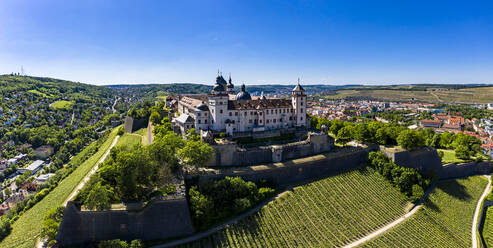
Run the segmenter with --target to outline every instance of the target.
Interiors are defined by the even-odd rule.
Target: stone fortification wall
[[[466,163],[458,164],[453,163],[449,164],[443,166],[439,174],[439,178],[441,179],[461,177],[469,176],[479,174],[490,174],[492,171],[492,166],[491,162],[482,162],[478,163],[474,162],[470,162]]]
[[[175,199],[171,199],[156,201],[149,206],[138,212],[116,210],[100,211],[81,211],[79,206],[72,202],[69,202],[64,212],[64,216],[57,237],[57,241],[63,246],[74,246],[103,240],[116,239],[129,240],[136,239],[149,240],[164,239],[192,234],[194,231],[192,224],[187,201],[184,197]]]
[[[338,151],[331,152],[305,158],[297,159],[280,163],[274,163],[270,164],[228,169],[221,169],[215,174],[202,175],[197,178],[198,182],[210,179],[221,179],[227,176],[237,176],[241,177],[245,180],[253,181],[255,182],[264,179],[273,180],[276,184],[281,185],[300,182],[301,181],[324,177],[334,173],[356,168],[361,165],[364,165],[367,161],[368,153],[373,149],[367,148],[351,147],[353,148],[344,148]],[[188,180],[193,179],[189,177]]]
[[[442,168],[441,160],[437,152],[434,148],[428,147],[413,151],[409,151],[400,149],[399,150],[395,150],[391,148],[387,148],[381,147],[380,149],[397,164],[403,166],[417,169],[422,173],[428,176],[432,176],[437,175],[441,172]]]
[[[454,164],[454,163],[442,166],[441,160],[435,148],[427,147],[415,151],[397,150],[381,146],[380,149],[382,151],[393,160],[396,164],[417,169],[427,176],[435,176],[439,179],[453,178],[469,176],[477,174],[488,174],[492,172],[492,167],[490,162],[485,162],[477,163],[473,162],[458,164]]]
[[[148,119],[147,118],[139,119],[134,119],[133,117],[127,116],[125,118],[124,125],[124,129],[126,133],[131,133],[147,126],[148,123]]]
[[[330,151],[334,143],[333,139],[326,134],[314,134],[310,133],[305,141],[298,142],[281,145],[276,145],[251,148],[240,148],[234,143],[218,144],[212,146],[216,154],[205,166],[241,166],[283,161],[317,154]]]

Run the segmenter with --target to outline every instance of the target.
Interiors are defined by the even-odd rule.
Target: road
[[[94,167],[91,170],[82,180],[77,186],[74,190],[69,196],[63,203],[63,206],[66,206],[68,201],[71,201],[77,194],[94,173],[98,170],[100,164],[106,159],[109,154],[111,150],[116,144],[120,136],[116,136],[111,145],[106,152],[98,161]]]
[[[488,184],[480,198],[477,204],[474,216],[471,233],[472,235],[472,248],[477,248],[479,243],[477,234],[478,226],[479,216],[482,210],[481,206],[484,199],[489,193],[491,190],[491,176],[487,175],[489,176],[485,176],[488,178]]]
[[[112,113],[115,113],[116,111],[115,107],[117,102],[119,98],[117,97],[115,97],[115,100],[113,105],[112,106]]]

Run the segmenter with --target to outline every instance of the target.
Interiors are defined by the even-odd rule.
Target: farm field
[[[493,207],[488,207],[488,208],[486,212],[485,222],[484,223],[482,233],[486,246],[487,247],[493,247]]]
[[[366,90],[354,89],[339,90],[333,95],[324,96],[328,99],[342,99],[350,97],[379,99],[382,100],[408,101],[413,98],[418,101],[431,102],[462,103],[470,104],[475,103],[480,103],[484,104],[492,101],[491,96],[493,93],[493,87],[475,87],[460,89],[430,90],[426,91],[418,90],[399,90],[397,87],[392,90],[370,89]]]
[[[372,171],[367,170],[361,171],[356,170],[301,186],[282,194],[275,200],[266,205],[256,214],[228,227],[217,233],[195,242],[187,244],[180,247],[313,247],[335,247],[350,243],[403,215],[411,204],[380,175]]]
[[[471,237],[471,230],[474,212],[478,201],[487,184],[487,179],[481,176],[476,176],[463,179],[452,180],[438,183],[424,203],[423,209],[420,210],[408,220],[392,229],[388,232],[364,245],[363,247],[470,247],[472,242]]]
[[[35,246],[35,243],[40,234],[44,217],[48,211],[57,206],[60,206],[84,177],[93,167],[96,162],[100,159],[109,148],[117,133],[118,128],[115,128],[108,137],[106,141],[100,146],[98,151],[95,154],[85,161],[67,177],[61,181],[57,187],[51,191],[48,195],[26,212],[13,224],[11,233],[0,243],[0,247],[5,248],[31,248]],[[83,158],[85,153],[97,146],[95,141],[72,159],[75,160]]]

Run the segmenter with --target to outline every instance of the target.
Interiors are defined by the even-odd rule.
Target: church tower
[[[307,114],[306,111],[306,106],[307,102],[306,101],[307,97],[303,88],[300,84],[300,80],[298,77],[298,82],[294,89],[292,91],[292,103],[294,111],[295,125],[297,127],[306,127],[307,120],[306,119]]]

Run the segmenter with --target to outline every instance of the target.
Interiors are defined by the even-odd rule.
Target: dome
[[[245,85],[243,84],[241,88],[241,90],[236,96],[236,100],[251,100],[251,96],[250,95],[245,89]]]
[[[303,87],[298,83],[293,90],[294,91],[304,91]]]
[[[213,88],[213,91],[219,92],[221,91],[225,91],[225,89],[223,85],[222,84],[216,83]]]
[[[222,75],[218,75],[216,78],[216,84],[226,85],[227,83],[226,81]]]
[[[196,107],[197,110],[202,111],[207,111],[209,110],[207,105],[206,105],[203,103],[202,103]]]
[[[262,100],[266,100],[266,98],[263,91],[262,90],[260,98],[258,99]]]

